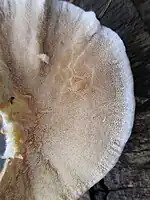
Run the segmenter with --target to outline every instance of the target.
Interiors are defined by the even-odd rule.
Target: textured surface
[[[1,47],[3,54],[2,59],[6,63],[11,75],[9,79],[16,90],[22,94],[30,94],[28,100],[28,105],[23,111],[21,105],[18,109],[18,118],[11,116],[13,120],[20,119],[20,123],[24,128],[24,133],[26,140],[24,143],[23,161],[17,159],[9,165],[6,173],[1,183],[0,192],[0,199],[13,199],[18,200],[22,199],[26,200],[31,199],[41,200],[76,199],[106,175],[111,168],[115,165],[129,136],[133,122],[134,112],[134,102],[131,70],[124,46],[117,34],[109,29],[100,25],[93,12],[85,12],[77,7],[67,3],[60,4],[60,10],[53,15],[49,22],[44,26],[50,17],[49,13],[39,21],[39,13],[44,10],[37,4],[42,1],[23,1],[20,3],[17,1],[8,1],[8,7],[5,7],[5,15],[1,14],[2,22],[0,32],[2,36],[9,32],[8,37],[1,41]],[[38,59],[40,52],[47,54],[50,59],[48,64]],[[28,106],[31,112],[30,114],[35,117],[33,121],[29,120],[30,115],[27,115]],[[25,120],[22,113],[28,116],[28,127],[24,126]],[[21,102],[21,97],[16,97],[17,102]],[[4,50],[5,44],[9,44],[8,49]],[[43,32],[43,25],[47,32]],[[37,45],[40,39],[41,46]],[[56,19],[59,24],[52,21]],[[16,105],[14,100],[12,107]]]
[[[90,190],[91,200],[141,200],[149,200],[150,198],[150,125],[150,33],[150,0],[136,0],[132,1],[128,0],[113,0],[109,8],[101,20],[101,23],[115,30],[121,37],[125,43],[132,67],[135,83],[135,91],[137,107],[136,110],[136,117],[133,131],[130,139],[126,146],[122,155],[119,161],[113,170],[99,183]],[[74,2],[88,10],[95,10],[98,16],[106,2],[105,0],[98,1],[98,0],[79,0]]]

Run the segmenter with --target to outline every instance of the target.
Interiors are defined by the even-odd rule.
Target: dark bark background
[[[91,200],[150,200],[150,0],[112,0],[112,1],[107,11],[100,20],[101,24],[108,26],[118,33],[124,42],[126,47],[128,56],[130,60],[134,79],[136,103],[136,113],[134,126],[131,137],[126,145],[125,149],[116,166],[111,170],[107,176],[92,188],[90,189],[89,194]],[[78,5],[86,10],[92,10],[96,12],[98,19],[100,14],[105,7],[108,0],[74,0],[74,4]],[[88,199],[88,197],[84,197],[83,199]]]

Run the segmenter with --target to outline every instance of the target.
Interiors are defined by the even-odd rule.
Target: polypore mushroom
[[[1,94],[1,116],[4,133],[8,139],[12,148],[16,147],[13,153],[8,151],[5,155],[6,160],[4,169],[1,173],[0,199],[50,200],[56,200],[77,199],[86,191],[107,174],[113,167],[116,163],[130,135],[134,116],[134,105],[133,82],[129,61],[127,57],[123,43],[117,34],[108,28],[101,25],[93,12],[86,12],[79,8],[67,2],[58,2],[53,4],[49,4],[50,1],[42,0],[33,1],[25,0],[22,1],[12,0],[1,1],[0,7],[1,7],[0,50],[1,65],[0,63],[1,86],[0,88]],[[7,101],[12,95],[14,98],[14,102]],[[7,149],[9,144],[6,139]],[[23,156],[23,159],[15,158]],[[10,130],[12,134],[8,134]]]

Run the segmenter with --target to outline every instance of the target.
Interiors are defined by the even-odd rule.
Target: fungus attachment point
[[[2,159],[6,159],[15,158],[23,159],[20,152],[21,151],[21,147],[22,135],[21,130],[18,124],[14,122],[9,120],[9,118],[6,114],[1,111],[0,111],[1,125],[2,123],[1,128],[1,133],[5,135],[6,139],[6,148],[4,153],[1,157]]]
[[[11,96],[8,100],[7,102],[1,104],[0,107],[0,128],[1,133],[5,135],[6,139],[6,148],[4,154],[0,157],[3,159],[7,159],[14,158],[23,159],[23,156],[21,155],[21,151],[23,143],[24,131],[21,124],[19,122],[28,117],[31,112],[28,106],[28,104],[24,99],[22,95],[19,95],[15,92],[14,91],[15,96]]]

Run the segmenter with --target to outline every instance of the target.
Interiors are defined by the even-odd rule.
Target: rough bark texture
[[[127,53],[129,57],[134,77],[136,104],[137,104],[135,121],[133,130],[130,139],[126,145],[125,149],[116,166],[111,170],[107,176],[92,188],[91,188],[89,193],[91,200],[149,200],[150,198],[150,124],[150,0],[113,0],[107,11],[101,20],[101,23],[111,28],[117,32],[123,40],[127,49]],[[86,10],[91,10],[95,11],[98,17],[108,1],[104,0],[77,0],[73,2]]]

